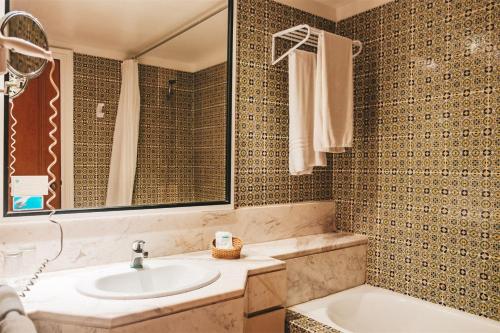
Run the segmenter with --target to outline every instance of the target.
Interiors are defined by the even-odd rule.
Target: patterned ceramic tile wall
[[[351,154],[339,155],[334,158],[334,196],[337,203],[336,223],[340,229],[369,235],[368,283],[499,320],[499,301],[498,184],[498,158],[494,153],[498,147],[497,125],[498,121],[498,38],[499,2],[484,0],[404,0],[393,2],[340,22],[336,33],[363,41],[363,51],[355,63],[355,146]]]
[[[286,60],[275,66],[270,65],[271,49],[271,34],[304,22],[323,30],[334,31],[335,26],[333,22],[269,0],[246,0],[238,2],[237,39],[236,132],[236,161],[235,190],[236,204],[240,206],[251,206],[315,200],[332,200],[332,165],[330,160],[327,167],[318,168],[311,176],[290,176],[288,170],[288,77]],[[283,52],[290,44],[279,45],[279,52]]]
[[[226,142],[226,127],[227,109],[226,107],[227,63],[225,62],[194,73],[194,162],[193,166],[194,170],[194,200],[199,202],[202,201],[223,201],[225,198],[225,170]]]

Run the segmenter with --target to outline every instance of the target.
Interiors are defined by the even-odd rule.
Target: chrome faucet
[[[141,240],[138,240],[133,242],[132,247],[132,260],[130,266],[131,268],[138,269],[142,269],[143,267],[143,262],[144,258],[148,258],[148,252],[144,251],[144,249],[145,241]]]

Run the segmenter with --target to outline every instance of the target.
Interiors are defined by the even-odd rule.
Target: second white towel
[[[326,166],[326,154],[321,152],[316,152],[313,147],[314,127],[314,109],[315,87],[316,59],[316,54],[306,51],[296,50],[289,55],[289,170],[291,175],[298,175],[311,174],[314,166]]]
[[[315,99],[314,134],[314,147],[316,151],[337,153],[344,152],[346,147],[352,147],[353,135],[353,85],[352,40],[338,35],[322,31],[318,37]]]

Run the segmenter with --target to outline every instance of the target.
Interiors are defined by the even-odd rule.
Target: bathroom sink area
[[[85,295],[97,298],[122,300],[127,299],[143,299],[160,297],[179,294],[187,292],[204,287],[216,281],[220,277],[220,272],[218,269],[197,263],[196,264],[179,260],[147,260],[144,264],[144,268],[140,269],[129,268],[126,264],[92,275],[81,280],[77,283],[76,288],[79,292]]]

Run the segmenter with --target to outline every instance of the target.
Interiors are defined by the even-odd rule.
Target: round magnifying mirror
[[[50,49],[49,48],[47,36],[40,22],[33,16],[27,12],[19,11],[12,11],[5,15],[0,25],[0,30],[3,35],[9,37],[16,37],[30,42],[46,50]],[[43,71],[47,63],[46,59],[28,56],[11,51],[9,51],[9,55],[7,65],[8,70],[15,75],[22,78],[31,79],[38,77]]]

